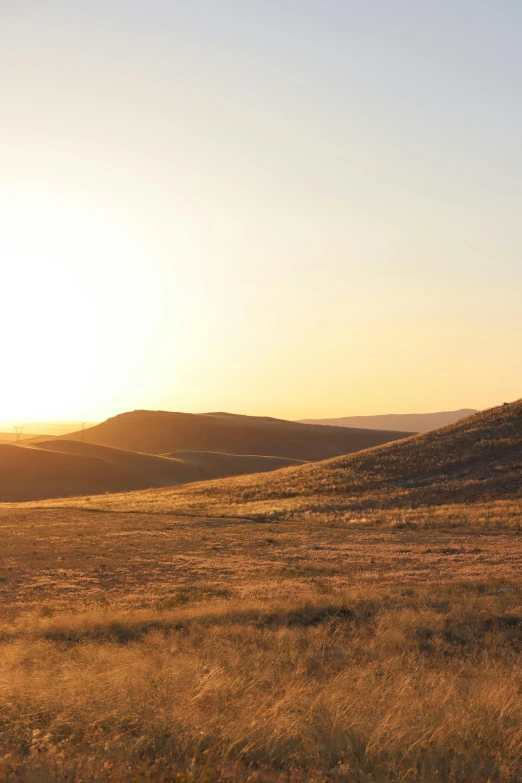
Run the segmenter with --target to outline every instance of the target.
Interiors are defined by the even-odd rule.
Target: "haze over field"
[[[94,422],[70,421],[65,420],[55,421],[31,421],[22,417],[12,420],[0,420],[0,442],[6,442],[20,440],[26,441],[33,438],[43,436],[59,436],[80,428],[83,426],[94,426]],[[16,431],[18,428],[20,431],[19,436]]]

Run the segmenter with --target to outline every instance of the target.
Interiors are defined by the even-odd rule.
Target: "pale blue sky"
[[[23,290],[31,313],[39,302],[60,302],[61,312],[40,311],[36,332],[31,323],[10,341],[5,364],[19,367],[11,388],[0,392],[0,416],[99,418],[136,406],[196,410],[220,409],[294,417],[341,415],[488,406],[522,395],[522,233],[519,226],[522,201],[522,4],[513,2],[433,2],[210,0],[55,2],[0,4],[0,207],[0,249],[5,291]],[[39,400],[27,387],[35,366],[49,381]],[[17,312],[11,303],[0,311],[0,328],[9,330]]]

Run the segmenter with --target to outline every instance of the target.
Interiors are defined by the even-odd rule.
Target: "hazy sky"
[[[292,418],[485,407],[522,396],[522,4],[517,0],[379,0],[66,0],[0,0],[0,330],[2,347],[0,417],[101,419],[127,409],[221,410]]]

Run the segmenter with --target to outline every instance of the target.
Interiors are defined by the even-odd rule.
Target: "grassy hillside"
[[[349,427],[364,428],[393,431],[409,431],[415,433],[423,433],[446,426],[478,412],[473,409],[459,409],[461,410],[420,414],[393,414],[370,416],[356,416],[322,419],[308,419],[302,420],[303,423]]]
[[[93,500],[93,506],[106,509],[235,516],[300,517],[304,515],[341,516],[352,512],[458,503],[520,498],[522,491],[522,399],[514,403],[482,412],[440,430],[343,457],[267,474],[235,478],[166,490],[115,496]]]
[[[242,416],[222,413],[196,414],[175,413],[159,411],[135,411],[116,416],[94,427],[67,435],[67,439],[80,440],[143,453],[162,454],[183,451],[222,452],[239,455],[265,455],[283,457],[300,460],[319,460],[360,450],[403,437],[409,433],[391,432],[316,426],[265,417]]]

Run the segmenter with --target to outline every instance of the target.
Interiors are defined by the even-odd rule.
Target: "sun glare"
[[[147,267],[146,259],[138,246],[132,240],[87,211],[23,197],[11,198],[0,202],[0,257],[2,261],[2,298],[0,312],[0,326],[2,334],[2,363],[4,382],[0,391],[0,405],[3,417],[62,418],[79,414],[88,416],[98,397],[110,398],[111,388],[121,376],[132,372],[132,359],[147,339],[147,322],[155,317],[153,312],[142,312],[151,300],[151,284],[144,272]]]

